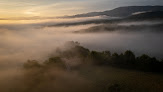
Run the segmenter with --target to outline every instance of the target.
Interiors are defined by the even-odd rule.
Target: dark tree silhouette
[[[42,64],[39,64],[38,61],[32,60],[27,61],[24,65],[25,68],[29,68],[38,67],[36,68],[47,66],[53,66],[51,67],[58,66],[64,68],[66,67],[64,59],[72,60],[70,59],[75,58],[81,59],[79,60],[84,64],[89,64],[83,62],[90,62],[92,65],[92,63],[96,65],[105,65],[112,66],[129,69],[133,69],[137,70],[153,72],[163,72],[163,60],[158,61],[155,57],[151,57],[145,54],[142,55],[138,57],[135,57],[134,53],[132,51],[128,50],[124,53],[119,54],[117,53],[113,53],[112,55],[110,51],[97,52],[99,51],[88,51],[90,50],[83,47],[77,42],[75,42],[71,41],[67,43],[70,49],[62,50],[58,48],[56,51],[57,54],[58,52],[58,56],[53,56],[51,57]]]

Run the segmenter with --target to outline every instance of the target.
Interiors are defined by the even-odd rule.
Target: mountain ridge
[[[87,17],[102,16],[118,17],[127,17],[133,14],[133,13],[140,12],[145,12],[149,11],[147,12],[152,11],[163,11],[163,6],[121,6],[123,7],[119,7],[111,10],[101,11],[103,12],[92,12],[80,14],[69,16],[64,16],[64,18],[74,18]]]

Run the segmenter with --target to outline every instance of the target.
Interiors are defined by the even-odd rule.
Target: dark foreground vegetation
[[[127,51],[121,54],[114,53],[112,54],[108,51],[100,52],[94,51],[90,51],[82,46],[77,42],[68,42],[64,47],[56,49],[55,53],[49,56],[47,60],[43,62],[34,60],[29,60],[24,64],[23,71],[23,75],[19,77],[19,81],[13,80],[17,82],[9,83],[13,86],[2,92],[163,92],[163,87],[162,70],[163,62],[156,59],[148,56],[149,55],[143,55],[136,58],[132,51]],[[14,85],[11,84],[14,83]],[[6,87],[1,87],[4,88]]]
[[[81,46],[80,45],[78,42],[75,42],[71,41],[73,42],[69,42],[65,45],[69,48],[63,50],[59,48],[55,51],[56,55],[54,56],[52,56],[47,60],[41,64],[37,61],[33,60],[30,60],[26,63],[24,65],[25,68],[30,68],[34,66],[35,67],[40,67],[46,65],[51,65],[55,64],[58,66],[64,67],[64,68],[68,69],[80,67],[80,66],[88,64],[100,66],[110,66],[122,68],[127,69],[139,70],[140,71],[148,72],[163,73],[163,59],[162,61],[158,60],[154,57],[151,57],[145,54],[141,55],[142,56],[136,57],[135,55],[132,51],[128,50],[125,52],[120,54],[116,53],[112,53],[112,55],[110,51],[96,52],[98,51],[90,51],[87,49]],[[77,64],[71,67],[71,63]],[[72,61],[71,61],[72,59],[76,59]],[[67,62],[70,61],[72,62]],[[76,66],[77,65],[79,66]]]

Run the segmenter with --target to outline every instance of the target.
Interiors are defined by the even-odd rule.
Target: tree
[[[118,66],[121,62],[120,63],[120,58],[118,53],[113,53],[111,59],[112,63],[114,64],[118,64]]]
[[[133,52],[129,50],[127,50],[124,54],[124,60],[126,64],[134,64],[135,62],[135,56]]]
[[[28,69],[35,68],[40,68],[41,66],[42,65],[37,62],[39,61],[33,60],[28,60],[25,64],[24,62],[24,66],[23,64],[24,68]]]
[[[100,52],[92,51],[91,53],[91,57],[95,63],[95,64],[100,65],[107,63],[106,62],[105,56],[104,53]]]
[[[66,67],[64,61],[59,57],[50,57],[52,58],[48,58],[50,59],[44,62],[44,64],[45,66],[50,67],[56,67],[65,68]]]

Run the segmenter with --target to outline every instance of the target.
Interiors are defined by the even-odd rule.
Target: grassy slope
[[[94,67],[88,68],[90,67],[86,67],[81,69],[80,70],[81,76],[83,76],[87,79],[91,80],[94,84],[94,85],[97,90],[95,91],[102,92],[108,92],[108,88],[113,85],[116,84],[118,84],[121,90],[121,92],[163,92],[163,75],[159,75],[150,73],[139,72],[137,71],[133,71],[122,69],[115,68],[111,67]]]

